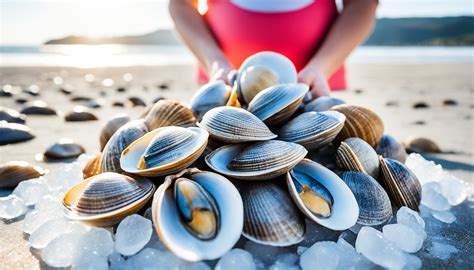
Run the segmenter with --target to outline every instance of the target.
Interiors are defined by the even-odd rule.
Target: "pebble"
[[[127,103],[129,107],[146,106],[146,103],[143,101],[144,100],[138,97],[130,97],[129,99],[128,97],[128,101]]]
[[[459,103],[455,100],[451,99],[447,99],[443,101],[443,105],[446,106],[457,106],[458,104]]]
[[[445,223],[449,224],[454,222],[455,220],[456,222],[456,218],[451,212],[447,211],[433,211],[432,214],[433,217],[442,222]]]
[[[421,249],[424,240],[422,235],[416,233],[416,232],[405,225],[401,224],[390,224],[383,227],[383,234],[385,238],[395,243],[397,247],[404,251],[408,253],[414,253]]]
[[[24,124],[26,120],[26,115],[22,114],[21,114],[15,110],[5,107],[0,106],[0,121],[6,121],[10,123]]]
[[[63,159],[75,158],[77,157],[84,153],[85,153],[85,149],[80,145],[76,143],[74,143],[71,139],[63,138],[60,141],[49,146],[47,148],[44,153],[44,156],[50,159],[56,159],[54,160]]]
[[[52,108],[47,105],[44,101],[40,100],[35,100],[37,101],[28,102],[24,104],[26,106],[19,112],[26,115],[57,115],[56,111]]]
[[[256,266],[251,253],[245,250],[236,248],[229,251],[220,258],[214,270],[255,270]]]
[[[430,107],[427,103],[423,102],[418,102],[412,105],[414,106],[411,106],[415,109],[426,109]]]
[[[134,214],[127,217],[121,221],[117,228],[115,239],[115,250],[121,254],[125,256],[130,256],[135,254],[141,250],[149,241],[153,232],[152,225],[151,221],[137,214]]]
[[[31,132],[30,128],[22,124],[13,123],[9,123],[5,121],[0,121],[0,145],[4,145],[13,143],[17,143],[27,141],[32,139],[35,137]]]
[[[0,197],[0,218],[7,219],[7,220],[16,218],[26,213],[27,209],[25,203],[22,198],[18,196],[13,194],[5,197]]]
[[[65,121],[71,122],[86,121],[93,121],[98,120],[98,117],[91,112],[86,107],[82,106],[75,106],[71,112],[67,113],[64,117]]]
[[[49,189],[43,178],[32,179],[23,181],[19,183],[15,189],[13,190],[13,194],[17,195],[17,196],[22,198],[27,206],[31,206],[36,204],[41,198],[49,192]]]

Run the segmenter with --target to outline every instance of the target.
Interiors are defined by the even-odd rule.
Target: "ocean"
[[[103,67],[137,66],[193,64],[194,60],[193,55],[183,46],[149,46],[127,45],[46,45],[37,47],[33,46],[0,46],[0,66],[64,66],[84,68]],[[451,63],[467,63],[474,62],[474,47],[414,47],[370,46],[362,46],[355,50],[348,59],[348,63],[375,63],[408,64]]]

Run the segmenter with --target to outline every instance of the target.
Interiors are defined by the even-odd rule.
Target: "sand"
[[[37,97],[21,94],[11,98],[0,97],[0,105],[20,110],[21,106],[13,101],[20,96],[29,100],[42,99],[60,112],[60,116],[28,116],[27,123],[37,138],[24,143],[0,146],[0,163],[13,160],[23,160],[47,168],[60,167],[62,163],[45,163],[37,159],[47,146],[63,137],[71,138],[85,147],[88,154],[93,154],[99,151],[99,135],[101,126],[116,113],[126,113],[133,117],[139,116],[145,107],[126,108],[112,107],[112,101],[123,101],[132,96],[141,97],[149,105],[156,96],[187,102],[197,88],[194,66],[163,66],[161,67],[139,67],[96,69],[52,68],[0,68],[0,83],[25,86],[35,84],[39,86],[41,95]],[[455,175],[467,181],[474,181],[474,167],[473,152],[474,148],[473,121],[474,101],[473,96],[474,86],[471,64],[434,64],[412,65],[354,64],[349,66],[349,81],[352,89],[334,93],[335,97],[341,98],[351,103],[367,106],[377,112],[384,119],[386,132],[401,140],[411,136],[426,136],[436,141],[447,154],[428,155],[424,156],[440,163]],[[29,250],[21,229],[22,221],[6,222],[2,220],[0,224],[0,269],[37,269],[43,266]],[[439,232],[453,240],[460,252],[450,260],[431,259],[427,256],[422,258],[424,267],[454,267],[469,254],[472,247],[472,216],[467,215]],[[103,107],[92,111],[98,116],[99,121],[71,123],[63,121],[62,114],[71,110],[76,103],[69,101],[72,96],[86,96],[96,98],[103,103]],[[454,215],[464,215],[467,211],[472,213],[473,203],[466,203],[453,209]],[[57,89],[71,86],[75,92],[69,96],[63,94]],[[412,104],[423,101],[430,106],[425,109],[414,109]],[[102,79],[110,78],[114,80],[114,84],[111,88],[102,86]],[[94,74],[96,79],[95,83],[89,83],[84,80],[84,75],[89,73]],[[60,76],[65,80],[61,86],[55,85],[51,79],[56,76]],[[444,106],[443,101],[447,99],[453,99],[458,102],[458,106]],[[134,75],[134,80],[128,83],[121,78],[126,72]],[[126,87],[127,91],[122,93],[115,90],[120,86]],[[162,89],[158,86],[167,84],[170,89]],[[387,106],[388,101],[396,106]],[[9,191],[0,191],[2,196]]]

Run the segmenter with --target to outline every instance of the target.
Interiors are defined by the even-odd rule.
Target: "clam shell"
[[[6,121],[10,123],[24,124],[26,120],[26,115],[22,114],[21,114],[15,110],[8,108],[0,106],[0,121]]]
[[[352,105],[344,104],[332,107],[331,110],[334,110],[344,114],[346,116],[346,120],[344,126],[336,138],[337,141],[341,141],[351,137],[358,137],[364,140],[368,143],[373,147],[379,142],[383,135],[384,130],[384,126],[383,122],[379,116],[372,111],[366,108],[358,106]]]
[[[278,84],[279,80],[278,75],[271,69],[267,67],[263,66],[253,66],[249,67],[243,71],[240,80],[239,84],[240,88],[240,92],[243,99],[247,104],[262,90],[272,86]]]
[[[75,143],[70,139],[63,138],[58,142],[51,145],[45,150],[44,155],[46,157],[50,159],[64,159],[73,158],[77,157],[82,154],[85,153],[85,149],[80,145],[76,143]]]
[[[353,137],[344,140],[340,145],[337,151],[336,156],[336,163],[339,168],[343,170],[347,170],[361,172],[368,174],[373,177],[377,179],[379,175],[379,163],[378,156],[374,149],[367,143],[363,140],[357,137]]]
[[[372,226],[382,224],[388,221],[392,216],[392,209],[389,197],[388,195],[381,185],[372,177],[366,174],[358,172],[352,172],[348,171],[343,173],[341,176],[342,179],[351,190],[355,197],[359,206],[359,217],[357,223],[366,226]]]
[[[103,151],[101,166],[101,172],[123,172],[120,166],[120,158],[122,151],[126,148],[133,142],[144,135],[149,131],[143,119],[141,120],[135,120],[128,123],[118,129],[110,139],[104,148]]]
[[[257,94],[248,106],[248,110],[268,125],[272,126],[284,123],[286,121],[295,113],[309,89],[307,85],[303,84],[279,84],[263,90]]]
[[[89,109],[83,106],[75,106],[72,112],[67,113],[64,117],[65,121],[71,122],[88,121],[93,121],[98,120],[97,116],[95,116],[91,111],[90,113]]]
[[[63,199],[63,204],[65,208],[65,214],[69,219],[81,221],[97,226],[111,226],[118,223],[121,219],[138,211],[145,205],[152,196],[154,191],[154,185],[150,180],[143,178],[134,178],[124,175],[109,172],[97,175],[84,180],[67,191]]]
[[[129,107],[146,106],[146,104],[144,100],[138,97],[129,97],[126,103],[126,106]]]
[[[100,147],[101,151],[102,151],[106,144],[115,132],[122,126],[131,120],[129,116],[125,114],[120,114],[118,115],[117,115],[113,118],[109,120],[101,130],[100,137]]]
[[[44,175],[45,171],[41,167],[37,166],[33,166],[24,161],[12,161],[0,165],[0,188],[12,188],[16,187],[19,182],[30,179],[37,178]]]
[[[249,144],[239,144],[223,146],[215,150],[210,154],[206,156],[205,160],[209,167],[222,174],[239,179],[246,180],[264,180],[274,178],[284,174],[304,158],[307,153],[306,149],[300,145],[293,143],[275,140],[271,140]]]
[[[198,126],[208,131],[211,138],[229,143],[234,143],[269,140],[276,137],[262,121],[246,110],[239,108],[227,106],[213,108],[205,114]]]
[[[198,119],[201,119],[205,113],[209,111],[210,109],[225,105],[230,95],[231,90],[230,86],[226,85],[223,80],[218,80],[204,85],[195,93],[191,101],[191,108],[192,112],[196,115]]]
[[[211,260],[216,259],[220,257],[232,248],[239,239],[243,228],[243,207],[242,200],[239,193],[232,183],[222,176],[211,172],[200,171],[196,169],[188,169],[179,173],[178,175],[168,176],[156,192],[153,199],[152,210],[153,221],[160,239],[167,248],[169,250],[177,256],[188,261]],[[194,181],[200,185],[214,198],[220,213],[220,224],[218,232],[216,236],[209,240],[201,240],[189,232],[181,221],[177,207],[172,186],[172,182],[179,177],[185,177]]]
[[[286,192],[274,182],[268,181],[260,182],[246,183],[239,186],[239,190],[242,197],[244,208],[244,226],[242,235],[254,242],[266,245],[275,246],[287,246],[302,242],[306,229],[305,220]]]
[[[160,176],[178,172],[186,168],[199,158],[206,146],[208,137],[208,133],[204,129],[194,127],[188,128],[174,127],[165,127],[157,129],[146,134],[129,145],[123,152],[120,159],[120,163],[123,170],[130,173],[146,176]],[[139,169],[138,164],[144,160],[146,166]]]
[[[347,185],[333,172],[321,165],[308,159],[304,159],[294,167],[286,176],[286,180],[290,194],[299,209],[304,213],[306,217],[322,226],[326,227],[333,230],[345,230],[353,226],[357,221],[359,214],[359,208],[355,197]],[[329,191],[333,199],[332,208],[330,217],[325,218],[314,215],[305,205],[301,199],[295,185],[293,178],[299,175],[307,176],[307,179],[317,181]]]
[[[440,153],[442,152],[439,146],[432,140],[428,138],[422,137],[410,137],[403,141],[403,144],[408,151],[420,153]]]
[[[316,150],[330,143],[337,135],[344,125],[345,117],[343,114],[333,111],[328,111],[319,113],[315,112],[310,112],[304,113],[296,117],[282,127],[278,133],[278,139],[285,141],[294,142],[303,145],[308,151]]]
[[[161,100],[154,104],[153,106],[145,117],[145,122],[150,131],[160,127],[171,126],[180,126],[185,127],[194,126],[196,121],[192,111],[188,108],[184,106],[177,102],[169,100]]]
[[[315,99],[304,106],[304,112],[314,111],[316,112],[320,112],[329,110],[332,107],[336,105],[344,104],[345,102],[344,101],[340,99],[327,96],[322,96]]]
[[[389,135],[384,135],[380,141],[378,143],[375,148],[377,154],[381,155],[386,158],[389,158],[397,160],[403,163],[405,162],[407,154],[405,149],[403,145],[396,140],[396,139]]]
[[[381,183],[394,203],[398,207],[406,206],[418,212],[421,199],[421,185],[414,173],[403,164],[396,160],[380,157],[380,166],[382,174]]]
[[[83,170],[83,173],[84,179],[100,174],[101,170],[101,165],[102,153],[97,153],[96,156],[88,161]]]
[[[25,103],[24,107],[20,112],[21,114],[30,115],[55,115],[57,114],[55,110],[49,107],[45,102],[40,100],[39,100],[34,101]]]
[[[5,121],[0,121],[0,145],[4,145],[12,143],[16,143],[30,140],[34,138],[35,137],[31,132],[30,128],[22,124],[10,123],[9,123]]]

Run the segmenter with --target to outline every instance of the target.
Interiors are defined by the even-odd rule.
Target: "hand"
[[[310,88],[311,93],[313,98],[316,98],[322,96],[330,96],[330,89],[327,81],[322,71],[318,68],[310,66],[307,66],[301,70],[298,74],[298,78],[299,82],[307,84]]]
[[[209,72],[210,81],[222,80],[228,84],[229,84],[229,73],[231,73],[233,69],[232,68],[227,62],[218,62],[216,61],[212,63],[210,74]]]

